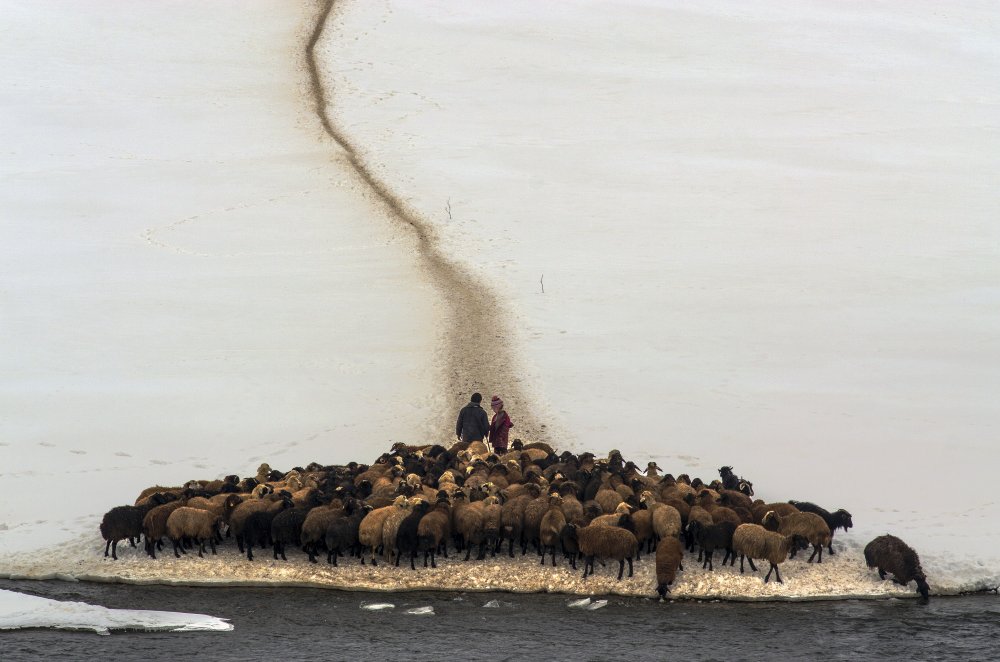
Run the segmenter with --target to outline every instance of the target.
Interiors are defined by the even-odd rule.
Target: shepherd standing
[[[461,442],[483,441],[490,429],[489,422],[485,412],[480,405],[482,398],[481,394],[477,392],[472,394],[470,401],[459,413],[456,426],[456,435]]]
[[[502,399],[497,395],[493,395],[491,402],[491,407],[494,413],[489,428],[489,435],[488,439],[493,448],[496,453],[501,454],[506,453],[508,449],[508,435],[509,429],[514,427],[510,417],[504,408],[504,404]]]

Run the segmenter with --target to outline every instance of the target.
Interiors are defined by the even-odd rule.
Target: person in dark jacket
[[[465,442],[480,441],[484,440],[491,427],[486,413],[481,406],[482,395],[478,392],[472,394],[470,403],[463,407],[459,413],[456,426],[456,435],[460,441]]]
[[[498,395],[494,395],[491,401],[491,405],[494,415],[491,420],[488,440],[494,451],[499,454],[506,453],[508,449],[508,435],[509,429],[514,427],[510,417],[504,408],[504,404],[502,399]]]

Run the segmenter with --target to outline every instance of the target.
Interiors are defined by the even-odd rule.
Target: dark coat
[[[456,435],[460,437],[463,442],[480,441],[484,440],[490,428],[489,421],[486,413],[479,403],[469,402],[459,413],[456,426]]]

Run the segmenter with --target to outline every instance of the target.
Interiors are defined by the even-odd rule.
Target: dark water
[[[914,600],[813,602],[807,603],[717,603],[671,602],[611,597],[606,607],[592,612],[567,607],[568,596],[425,592],[390,595],[314,589],[191,588],[0,580],[0,588],[64,600],[75,600],[114,608],[155,609],[204,613],[230,619],[236,629],[231,632],[171,633],[126,632],[109,636],[48,630],[29,630],[0,633],[0,660],[87,659],[97,655],[116,660],[146,659],[419,660],[727,660],[866,659],[975,660],[1000,658],[1000,599],[988,596],[937,598],[925,606]],[[392,602],[396,609],[376,612],[359,609],[363,602]],[[406,615],[405,609],[433,605],[435,616]],[[500,600],[501,608],[482,608],[489,600]]]

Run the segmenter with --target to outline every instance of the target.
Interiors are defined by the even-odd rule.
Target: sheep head
[[[777,531],[780,526],[780,517],[773,511],[769,511],[762,517],[761,524],[765,528],[772,531]]]
[[[929,600],[929,586],[924,576],[921,574],[920,576],[916,577],[917,591],[922,597],[923,601],[926,602]]]
[[[847,511],[843,509],[839,509],[832,514],[839,520],[839,526],[841,527],[846,531],[853,527],[852,515]]]

